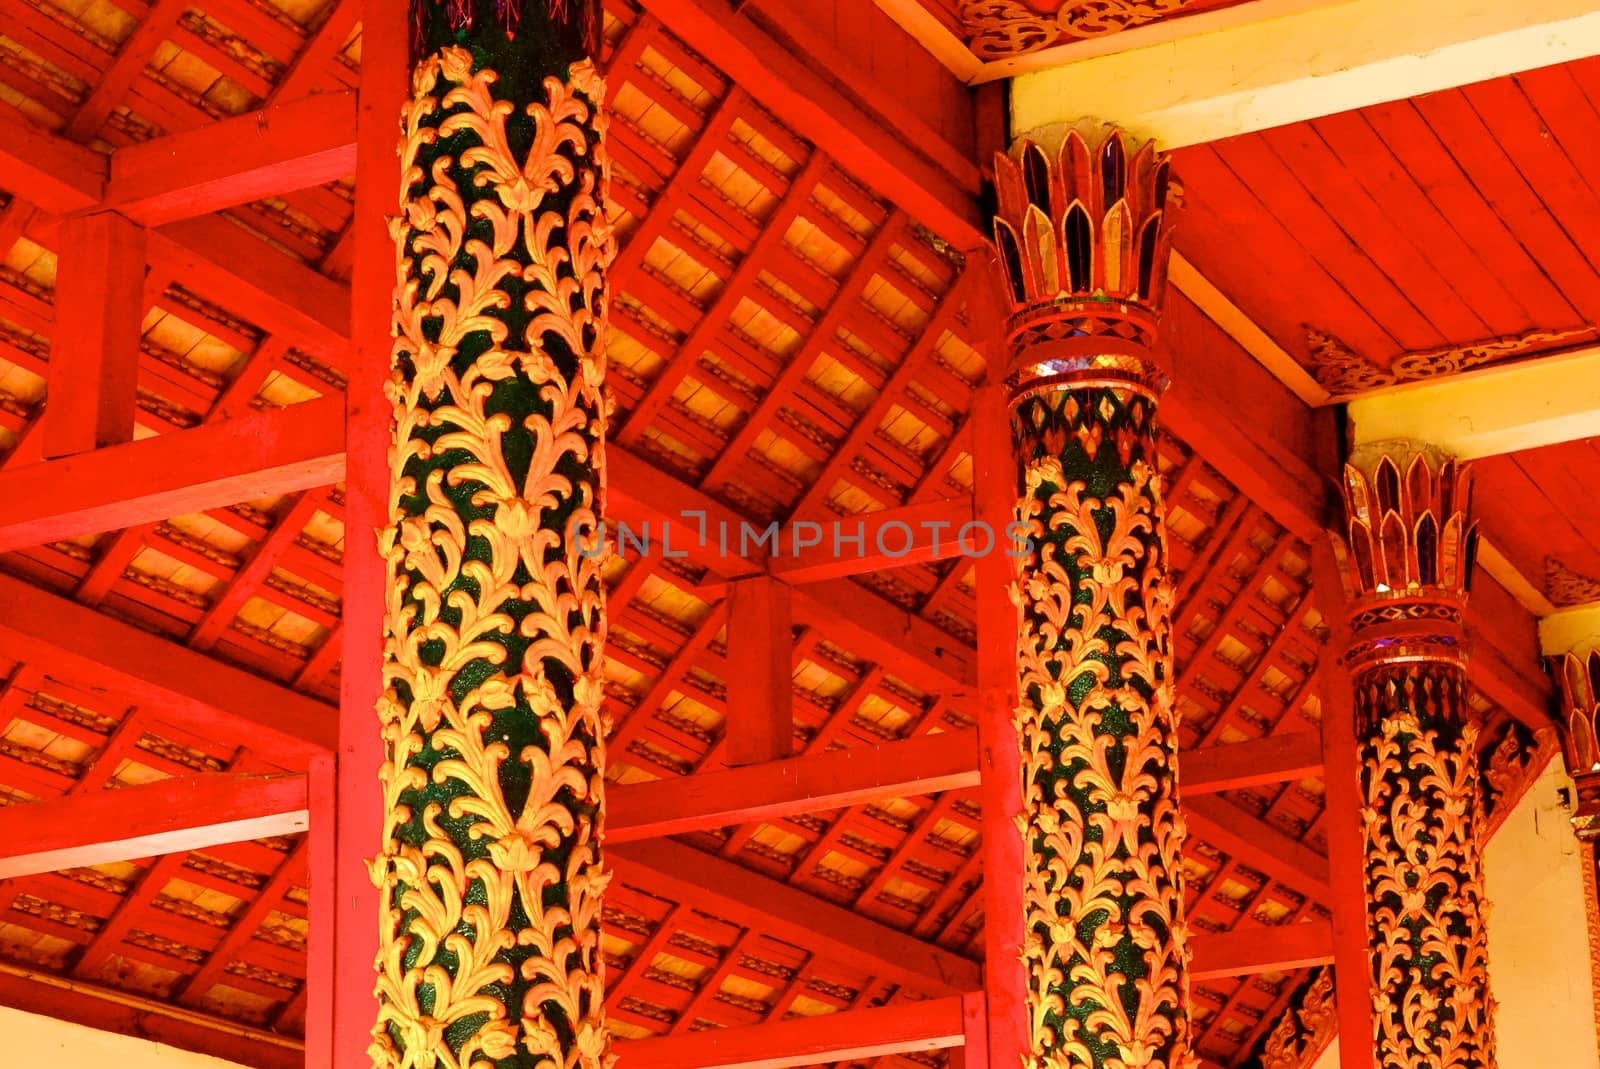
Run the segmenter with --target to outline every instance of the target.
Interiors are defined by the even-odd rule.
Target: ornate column
[[[412,0],[412,98],[403,110],[402,185],[392,229],[396,245],[390,521],[380,538],[388,569],[384,695],[378,708],[385,745],[386,840],[371,869],[384,899],[378,966],[379,1016],[370,1053],[377,1067],[498,1066],[601,1069],[605,1045],[599,931],[604,876],[599,855],[604,809],[600,658],[606,628],[599,563],[580,554],[577,541],[597,537],[604,494],[604,361],[607,270],[615,245],[602,211],[607,177],[603,80],[595,66],[600,20],[599,0]]]
[[[1351,644],[1345,658],[1354,683],[1366,851],[1366,896],[1377,1065],[1386,1069],[1489,1069],[1495,1065],[1493,1006],[1488,984],[1481,833],[1483,806],[1476,745],[1477,727],[1467,706],[1465,608],[1476,542],[1476,530],[1469,518],[1470,478],[1465,466],[1419,442],[1381,442],[1359,447],[1345,468],[1346,574],[1355,594],[1350,602]]]
[[[1167,226],[1168,165],[1150,144],[1132,152],[1115,128],[1052,129],[1021,140],[997,161],[995,239],[1009,298],[1007,381],[1021,520],[1029,527],[1029,552],[1019,560],[1015,597],[1020,607],[1016,724],[1022,759],[1023,950],[1031,1044],[1026,1065],[1177,1068],[1190,1064],[1176,757],[1177,740],[1169,627],[1171,598],[1155,433],[1156,404],[1168,378],[1153,348],[1169,253]]]
[[[1566,651],[1547,657],[1547,662],[1558,683],[1558,709],[1567,769],[1574,782],[1572,823],[1578,839],[1583,882],[1591,979],[1595,990],[1600,992],[1600,651],[1595,628],[1600,622],[1600,612],[1592,608],[1580,611],[1576,635],[1569,626],[1556,636],[1545,630],[1546,649],[1566,647]],[[1595,1003],[1595,1034],[1600,1038],[1600,998]]]

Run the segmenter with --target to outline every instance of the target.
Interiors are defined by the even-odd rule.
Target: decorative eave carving
[[[997,60],[1034,52],[1067,40],[1100,37],[1165,18],[1197,3],[1193,0],[1038,0],[1037,4],[1014,0],[965,0],[961,8],[961,24],[969,47],[980,60]]]
[[[1321,968],[1315,973],[1312,980],[1285,1009],[1263,1046],[1260,1059],[1261,1069],[1310,1069],[1331,1042],[1337,1030],[1337,1016],[1333,1001],[1333,974],[1331,968]]]
[[[1545,557],[1545,594],[1552,604],[1560,608],[1566,608],[1600,602],[1600,581],[1575,571],[1554,557]]]
[[[1587,326],[1555,331],[1536,331],[1481,340],[1460,345],[1404,352],[1386,367],[1352,349],[1332,334],[1309,325],[1304,327],[1314,378],[1335,399],[1386,387],[1459,373],[1467,370],[1593,339],[1596,332]]]
[[[1600,648],[1583,653],[1568,653],[1551,658],[1551,667],[1559,686],[1558,698],[1569,773],[1573,776],[1577,796],[1573,809],[1572,821],[1579,837],[1591,841],[1600,839],[1600,720]]]
[[[1363,447],[1344,468],[1343,494],[1346,522],[1346,577],[1353,591],[1352,647],[1347,656],[1353,668],[1409,661],[1465,662],[1465,633],[1462,620],[1476,549],[1476,525],[1469,520],[1471,479],[1467,466],[1430,448],[1413,443],[1395,442]]]
[[[1170,244],[1167,208],[1171,187],[1168,161],[1150,142],[1131,154],[1119,129],[1103,126],[1088,128],[1052,128],[1018,140],[1009,153],[996,155],[995,172],[997,207],[993,230],[1010,313],[1006,333],[1011,359],[1008,380],[1014,395],[1058,385],[1133,385],[1155,395],[1165,386],[1166,374],[1153,361],[1154,333],[1165,293]]]

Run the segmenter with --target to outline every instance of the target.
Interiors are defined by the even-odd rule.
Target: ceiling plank
[[[668,839],[633,842],[606,850],[617,879],[647,887],[654,893],[683,902],[734,923],[814,951],[819,956],[884,980],[932,994],[961,994],[981,987],[978,964],[745,868]]]
[[[1600,14],[1589,0],[1533,0],[1521,5],[1462,4],[1455,0],[1417,0],[1399,7],[1385,0],[1352,0],[1291,11],[1193,36],[1099,56],[1024,75],[1012,82],[1013,131],[1020,132],[1088,117],[1114,121],[1141,138],[1152,137],[1168,150],[1411,97],[1600,54]]]
[[[677,1036],[617,1043],[618,1069],[767,1069],[862,1061],[890,1055],[960,1047],[966,1040],[962,998],[953,996],[929,1001],[903,1002],[879,1008],[847,1011],[818,1018],[805,1016],[740,1028],[710,1029]]]
[[[309,821],[306,778],[302,775],[276,776],[218,774],[168,779],[118,790],[106,790],[0,808],[0,840],[6,855],[0,858],[0,880],[65,869],[136,860],[305,831]]]
[[[0,637],[7,655],[41,667],[50,674],[84,688],[113,694],[117,702],[145,707],[155,719],[169,720],[199,734],[225,739],[247,733],[252,748],[278,762],[305,759],[331,749],[335,743],[336,711],[330,706],[170,642],[9,576],[0,575]]]
[[[1246,865],[1266,873],[1273,879],[1320,902],[1330,902],[1328,859],[1221,797],[1201,797],[1185,800],[1184,813],[1190,832]]]

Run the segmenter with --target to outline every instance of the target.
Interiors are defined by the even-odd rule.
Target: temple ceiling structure
[[[1013,113],[1053,119],[1040,104],[1083,64],[1138,64],[1145,48],[1207,49],[1211,35],[1257,33],[1265,16],[1317,19],[1324,4],[1251,1],[819,0],[816,13],[776,0],[606,0],[603,36],[614,179],[605,211],[618,239],[609,333],[609,518],[634,528],[694,513],[722,525],[863,523],[866,553],[686,545],[684,557],[624,553],[605,567],[610,619],[604,677],[614,874],[602,916],[607,1018],[627,1065],[690,1064],[705,1029],[779,1027],[792,1018],[868,1013],[903,1049],[853,1057],[848,1025],[818,1063],[890,1069],[954,1065],[965,996],[980,988],[985,949],[983,812],[976,730],[984,598],[975,561],[925,524],[957,529],[979,515],[980,391],[1000,380],[983,186],[1010,133],[1001,79],[1017,76]],[[304,1065],[320,968],[314,883],[337,743],[350,554],[369,554],[373,533],[348,523],[358,109],[365,30],[356,0],[0,0],[0,829],[38,837],[38,855],[0,862],[0,1000],[271,1068]],[[1538,403],[1554,382],[1581,382],[1599,353],[1600,59],[1502,50],[1456,84],[1392,75],[1392,54],[1424,39],[1400,34],[1317,105],[1280,80],[1235,107],[1198,82],[1192,100],[1104,98],[1134,133],[1172,131],[1180,203],[1160,350],[1174,370],[1158,445],[1169,533],[1195,1047],[1208,1069],[1249,1065],[1287,1019],[1315,1020],[1334,953],[1323,722],[1339,597],[1313,546],[1332,519],[1341,423],[1461,437],[1474,460],[1484,549],[1467,623],[1480,647],[1468,670],[1492,824],[1553,746],[1537,618],[1600,603],[1594,399],[1553,417]],[[793,776],[816,775],[820,800],[798,806],[728,760],[732,584],[755,576],[787,589]],[[1583,18],[1553,2],[1472,30],[1502,43]],[[107,851],[83,830],[117,818],[106,789],[142,818]],[[204,783],[184,836],[169,839],[173,781]],[[96,419],[129,392],[135,431],[109,443]],[[117,344],[94,333],[97,301],[139,329]],[[1449,414],[1481,402],[1496,413],[1467,439]],[[916,531],[906,555],[871,550],[894,522]],[[139,855],[139,834],[173,848]]]

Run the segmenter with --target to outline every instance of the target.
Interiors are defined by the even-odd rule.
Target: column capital
[[[1466,663],[1466,639],[1463,618],[1477,542],[1476,525],[1470,517],[1471,474],[1466,464],[1427,444],[1411,441],[1387,441],[1358,446],[1345,466],[1342,486],[1346,579],[1351,589],[1352,644],[1346,659],[1356,674],[1372,668],[1418,662]]]
[[[996,211],[992,227],[1009,311],[1005,331],[1009,362],[1006,380],[1013,400],[1042,389],[1105,386],[1130,387],[1156,397],[1167,384],[1168,373],[1155,354],[1155,331],[1165,292],[1171,238],[1167,210],[1171,188],[1169,160],[1150,142],[1133,149],[1122,131],[1109,123],[1048,126],[1019,138],[1008,153],[997,154],[995,163]]]
[[[1554,652],[1542,620],[1541,633],[1549,669],[1557,683],[1557,720],[1561,731],[1568,770],[1574,781],[1575,797],[1572,812],[1572,823],[1579,838],[1588,841],[1600,840],[1600,642],[1593,636],[1571,643],[1566,650]],[[1600,616],[1600,611],[1586,610],[1592,616]]]

